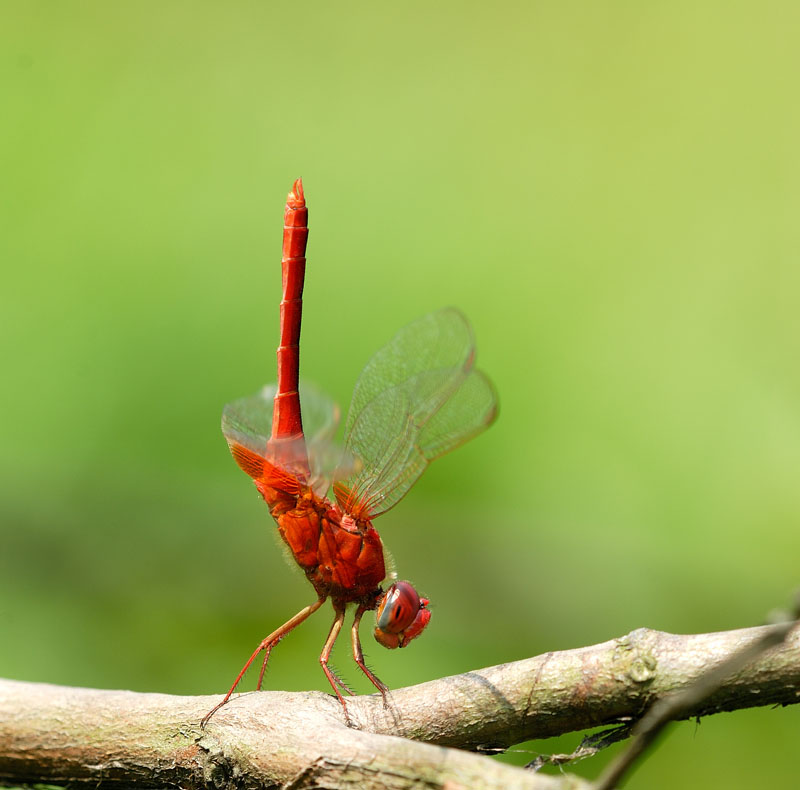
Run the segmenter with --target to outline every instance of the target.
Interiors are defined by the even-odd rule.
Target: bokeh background
[[[228,455],[218,424],[222,405],[274,378],[282,207],[293,178],[304,176],[311,216],[302,370],[345,404],[364,361],[400,326],[437,306],[456,304],[473,320],[480,360],[501,393],[500,419],[490,431],[432,467],[410,495],[378,524],[403,576],[412,579],[435,603],[426,637],[402,654],[367,648],[376,672],[395,687],[549,651],[595,643],[644,626],[676,632],[704,632],[759,624],[800,583],[800,365],[798,358],[800,267],[800,136],[798,10],[794,2],[557,3],[159,2],[5,3],[0,31],[2,120],[0,127],[0,352],[0,676],[37,681],[190,694],[223,692],[259,638],[312,599],[311,587],[283,560],[266,508]],[[676,727],[635,778],[651,787],[779,785],[796,774],[797,708],[738,712]],[[272,688],[327,689],[316,659],[330,624],[319,614],[275,651],[267,682]],[[578,745],[574,734],[502,758],[518,762]],[[367,693],[342,645],[335,664]],[[576,766],[586,777],[598,774],[605,756]]]

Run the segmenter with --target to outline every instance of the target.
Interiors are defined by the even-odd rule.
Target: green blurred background
[[[0,395],[0,675],[26,680],[190,694],[224,692],[257,640],[314,597],[305,579],[286,565],[266,509],[228,454],[218,426],[222,405],[274,378],[282,207],[293,178],[304,177],[311,217],[302,371],[345,403],[364,361],[400,326],[434,308],[454,303],[472,318],[481,362],[500,392],[501,418],[489,432],[433,466],[404,502],[378,523],[400,571],[434,600],[434,619],[425,637],[402,654],[367,648],[375,671],[394,687],[540,653],[603,641],[642,626],[678,632],[704,632],[757,624],[800,583],[800,375],[798,363],[800,208],[799,9],[795,3],[367,3],[274,2],[4,3],[1,44],[0,219],[2,385]],[[681,781],[770,786],[796,776],[797,708],[747,711],[678,726],[636,778],[657,789]],[[320,614],[279,647],[269,668],[268,687],[328,690],[316,660],[331,619]],[[524,763],[538,753],[573,749],[574,734],[505,758]],[[368,692],[342,645],[335,662],[360,691]],[[605,756],[576,767],[594,777]]]

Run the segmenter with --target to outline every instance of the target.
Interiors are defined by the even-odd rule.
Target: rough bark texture
[[[393,691],[388,711],[377,696],[352,698],[348,706],[357,729],[346,728],[338,701],[322,693],[265,692],[240,694],[217,713],[205,731],[197,723],[219,697],[187,697],[71,688],[0,680],[0,783],[90,784],[96,787],[159,787],[224,788],[350,786],[404,788],[559,788],[584,786],[577,778],[540,776],[447,746],[470,750],[499,747],[638,717],[657,699],[691,684],[703,673],[761,637],[766,629],[755,628],[712,634],[679,636],[643,629],[595,646],[549,654]],[[788,704],[800,702],[800,634],[796,628],[781,645],[771,649],[726,680],[711,696],[684,713],[686,718],[759,705]]]

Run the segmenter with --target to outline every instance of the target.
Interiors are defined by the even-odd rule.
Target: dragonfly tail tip
[[[302,182],[302,178],[298,178],[294,182],[292,190],[289,194],[287,202],[295,208],[300,208],[305,206],[304,191]]]

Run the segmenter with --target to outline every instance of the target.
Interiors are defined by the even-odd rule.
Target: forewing
[[[456,380],[471,363],[474,352],[474,342],[471,327],[462,313],[454,308],[446,308],[424,316],[399,330],[393,338],[370,359],[360,375],[355,387],[347,419],[345,436],[349,437],[357,420],[363,419],[363,413],[367,406],[378,398],[386,396],[394,388],[413,394],[413,404],[420,416],[424,417],[427,411],[436,409],[448,397],[446,389],[442,387],[442,379]]]
[[[376,517],[396,504],[420,476],[429,462],[480,432],[493,420],[496,409],[496,398],[491,384],[483,374],[472,369],[474,357],[474,342],[471,329],[465,317],[452,307],[428,315],[404,328],[370,360],[357,382],[347,422],[346,450],[360,462],[356,471],[334,486],[338,501],[346,511],[365,517]]]
[[[487,428],[497,416],[497,397],[492,383],[481,370],[472,369],[454,394],[429,421],[420,432],[418,443],[425,457],[430,461],[454,449]]]

